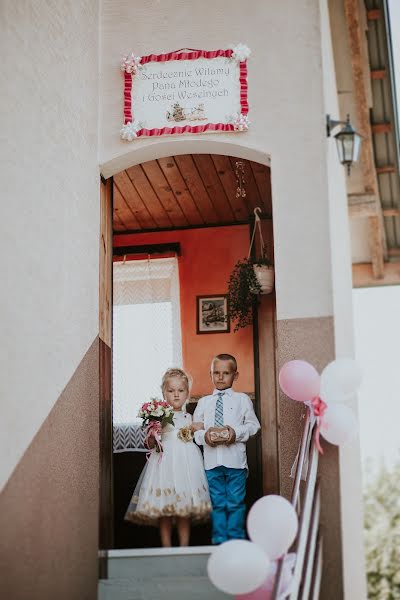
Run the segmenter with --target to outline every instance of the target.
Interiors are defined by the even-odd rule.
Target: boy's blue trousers
[[[219,544],[231,539],[245,539],[245,501],[246,489],[247,469],[228,468],[222,465],[206,471],[206,472],[212,504],[212,544]]]

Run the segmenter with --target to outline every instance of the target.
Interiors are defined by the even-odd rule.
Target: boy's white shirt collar
[[[214,396],[220,394],[220,393],[225,394],[232,395],[233,391],[233,389],[232,387],[224,390],[219,390],[215,388],[213,391],[212,395]]]

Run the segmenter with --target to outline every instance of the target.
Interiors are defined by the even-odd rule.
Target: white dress
[[[208,519],[211,511],[211,503],[204,468],[202,455],[198,447],[191,441],[185,442],[178,438],[178,433],[181,428],[190,425],[192,421],[192,415],[182,411],[174,411],[174,425],[168,425],[162,429],[162,438],[163,454],[158,453],[153,449],[139,479],[125,516],[125,520],[141,524],[157,526],[159,517],[189,517],[195,522],[200,522]]]

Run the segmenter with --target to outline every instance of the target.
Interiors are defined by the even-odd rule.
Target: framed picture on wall
[[[228,301],[227,295],[219,294],[220,295],[197,296],[196,300],[197,304],[197,334],[212,333],[230,333],[230,325]]]

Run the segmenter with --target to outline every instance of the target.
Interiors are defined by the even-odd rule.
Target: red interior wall
[[[181,309],[182,343],[184,368],[192,375],[194,382],[192,392],[195,396],[209,393],[212,388],[209,374],[211,358],[218,353],[232,353],[237,359],[240,376],[235,389],[247,392],[254,392],[253,349],[252,327],[250,326],[233,333],[233,326],[230,333],[196,334],[196,295],[223,294],[227,292],[227,281],[235,263],[247,255],[249,243],[249,230],[247,225],[222,227],[206,228],[114,236],[114,247],[133,245],[179,242],[181,246],[181,254],[179,262]]]

